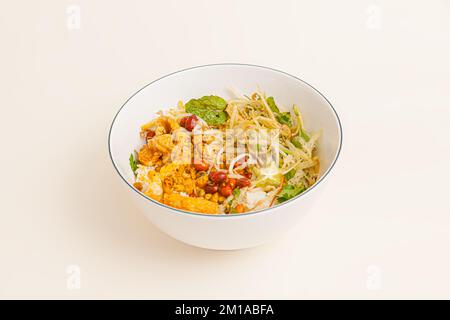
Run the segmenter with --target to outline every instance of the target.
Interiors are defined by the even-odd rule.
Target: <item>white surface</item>
[[[0,297],[70,298],[450,298],[450,205],[448,193],[450,150],[450,62],[450,2],[445,0],[419,1],[293,1],[130,1],[121,3],[109,1],[74,1],[4,2],[0,13],[2,112],[0,123],[2,179],[0,217]],[[273,244],[239,252],[211,252],[186,246],[162,234],[132,207],[113,171],[107,154],[106,137],[112,117],[129,95],[153,79],[182,68],[214,62],[244,62],[271,66],[301,77],[322,91],[338,110],[345,130],[343,153],[334,174],[324,189],[323,198],[295,229]],[[81,29],[68,30],[66,8],[75,2],[81,10]],[[81,287],[77,290],[68,290],[66,269],[75,264],[81,269]]]
[[[285,73],[258,66],[233,64],[218,64],[193,68],[174,73],[143,88],[129,99],[116,116],[112,125],[109,138],[109,148],[114,165],[121,177],[129,186],[127,193],[133,196],[136,204],[149,219],[164,232],[181,241],[201,248],[223,250],[232,250],[248,248],[265,243],[286,233],[308,212],[313,204],[320,198],[317,189],[321,189],[329,176],[333,174],[332,169],[341,147],[341,129],[338,117],[329,102],[316,90],[304,82]],[[173,210],[137,192],[132,186],[134,178],[129,162],[129,155],[134,150],[138,150],[143,145],[138,133],[140,126],[155,117],[157,113],[175,105],[180,99],[185,102],[194,97],[216,94],[228,100],[235,96],[230,96],[230,86],[250,95],[259,85],[270,95],[275,96],[278,104],[290,107],[295,104],[299,106],[307,130],[321,133],[318,143],[318,155],[321,165],[321,171],[319,179],[315,185],[294,200],[255,214],[229,215],[224,216],[197,214],[186,214],[179,210]]]

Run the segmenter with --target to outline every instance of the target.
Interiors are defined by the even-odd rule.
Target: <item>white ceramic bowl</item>
[[[325,178],[329,175],[339,155],[342,142],[342,131],[340,122],[335,110],[326,98],[309,84],[287,73],[265,67],[243,64],[217,64],[196,67],[178,71],[150,83],[130,97],[120,109],[112,123],[109,136],[109,149],[112,162],[122,180],[129,186],[128,192],[137,205],[153,224],[174,238],[194,246],[211,249],[228,250],[252,247],[266,242],[284,233],[298,221],[311,207],[318,195]],[[230,98],[230,88],[236,88],[243,93],[253,93],[258,86],[268,94],[275,97],[276,101],[287,107],[291,107],[294,103],[298,105],[303,116],[306,129],[310,131],[322,130],[323,133],[318,143],[318,155],[321,162],[321,176],[317,183],[299,196],[276,207],[244,214],[220,215],[209,215],[192,213],[172,208],[153,200],[138,192],[132,187],[133,175],[129,165],[129,154],[140,145],[139,127],[150,118],[154,117],[156,112],[176,105],[179,100],[187,101],[192,98],[213,94],[226,98]]]

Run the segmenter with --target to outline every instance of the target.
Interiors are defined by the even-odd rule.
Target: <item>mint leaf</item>
[[[222,124],[226,122],[227,118],[227,114],[224,112],[208,112],[202,113],[198,112],[201,114],[197,114],[197,115],[210,125],[217,126]]]
[[[204,96],[198,99],[192,99],[187,102],[185,106],[186,112],[191,113],[196,115],[202,119],[210,125],[217,126],[225,123],[228,117],[225,111],[224,111],[227,105],[226,101],[222,97],[216,96],[211,95],[209,96]]]
[[[227,104],[225,100],[222,98],[218,96],[211,95],[209,96],[204,96],[198,99],[197,100],[201,103],[202,103],[204,107],[212,109],[221,111],[225,110]]]

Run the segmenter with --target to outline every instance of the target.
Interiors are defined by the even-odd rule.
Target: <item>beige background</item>
[[[1,1],[0,20],[1,58],[0,84],[2,89],[0,128],[2,173],[0,215],[0,298],[450,298],[450,201],[449,192],[450,170],[450,0],[416,1],[359,0],[335,1],[136,1],[48,0],[44,1]],[[125,187],[116,176],[107,153],[107,133],[113,117],[123,102],[140,87],[161,76],[186,67],[217,62],[241,62],[271,66],[301,77],[320,89],[333,102],[341,117],[344,128],[344,146],[342,156],[324,191],[322,201],[288,235],[269,245],[237,252],[213,252],[190,247],[171,239],[157,230],[130,204]],[[69,265],[79,266],[81,273],[81,288],[72,291],[66,284],[74,274],[67,274]],[[80,9],[80,29],[76,24],[76,8]]]

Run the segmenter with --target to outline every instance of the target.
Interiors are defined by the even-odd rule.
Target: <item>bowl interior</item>
[[[135,148],[137,151],[141,144],[139,133],[140,126],[154,117],[156,112],[175,106],[179,100],[186,102],[190,99],[212,94],[221,96],[226,99],[233,97],[233,91],[243,94],[248,94],[254,92],[258,86],[269,96],[273,96],[278,104],[287,108],[291,108],[293,104],[297,104],[302,114],[305,128],[308,132],[322,130],[322,135],[318,142],[318,155],[321,162],[321,175],[325,174],[333,164],[338,154],[341,141],[341,130],[339,120],[331,105],[321,94],[304,82],[286,73],[263,67],[248,65],[225,64],[204,66],[189,69],[174,73],[153,82],[142,89],[130,98],[119,111],[112,125],[109,140],[110,153],[113,161],[121,176],[131,184],[134,177],[129,165],[129,157]]]

